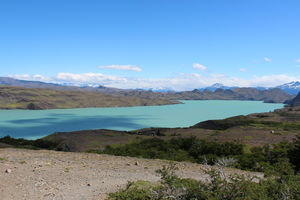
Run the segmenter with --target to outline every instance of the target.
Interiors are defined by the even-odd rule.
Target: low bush
[[[2,143],[10,145],[17,148],[21,148],[38,149],[54,149],[56,148],[58,144],[57,142],[40,139],[34,140],[27,140],[22,138],[16,139],[9,136],[4,136],[6,137],[0,138],[0,143]]]

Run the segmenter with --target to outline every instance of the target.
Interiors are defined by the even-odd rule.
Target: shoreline
[[[181,101],[242,101],[257,102],[261,102],[267,104],[279,104],[288,105],[288,103],[284,102],[267,102],[262,100],[234,99],[179,99],[177,100],[168,100],[172,102],[170,103],[162,104],[146,105],[142,105],[116,106],[109,106],[89,107],[75,107],[67,108],[69,107],[63,108],[52,108],[38,109],[18,108],[7,108],[9,107],[1,108],[0,106],[0,111],[3,110],[3,111],[12,110],[32,111],[54,110],[62,110],[79,109],[83,109],[102,108],[123,108],[142,107],[161,106],[175,105],[178,104],[185,104]]]

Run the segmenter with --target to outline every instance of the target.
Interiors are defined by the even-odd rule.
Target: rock
[[[128,166],[131,166],[131,164],[129,163],[125,164]]]
[[[135,163],[136,166],[139,166],[139,162],[137,160]]]
[[[5,172],[7,173],[11,173],[13,171],[10,169],[6,169]]]
[[[37,105],[33,103],[29,103],[27,106],[27,109],[32,110],[42,110],[40,109],[42,108]]]
[[[87,186],[91,186],[92,185],[88,183]]]

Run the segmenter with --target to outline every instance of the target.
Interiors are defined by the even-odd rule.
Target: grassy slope
[[[27,88],[7,86],[0,86],[0,109],[49,109],[72,108],[95,107],[106,107],[129,106],[161,105],[177,103],[179,102],[160,99],[147,98],[126,97],[122,97],[111,95],[106,95],[101,93],[95,92],[71,91],[61,91],[46,89]]]

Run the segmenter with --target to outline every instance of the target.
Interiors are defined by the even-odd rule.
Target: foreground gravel
[[[161,178],[154,171],[159,169],[164,165],[168,165],[169,161],[153,160],[105,155],[82,153],[61,152],[42,150],[29,150],[5,148],[0,150],[0,200],[40,200],[57,199],[76,200],[105,199],[107,193],[116,191],[124,187],[128,181],[145,180],[155,182]],[[189,163],[178,163],[178,175],[181,177],[187,177],[202,180],[207,178],[203,173],[201,169],[201,165]]]

